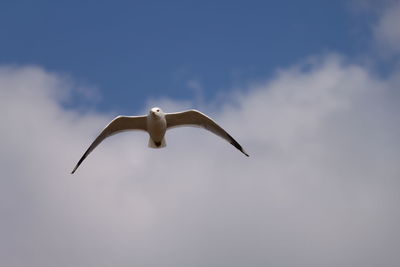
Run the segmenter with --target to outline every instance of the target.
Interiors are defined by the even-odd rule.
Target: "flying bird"
[[[190,110],[174,113],[164,113],[159,107],[155,107],[150,110],[148,115],[138,116],[118,116],[110,122],[88,148],[76,165],[71,173],[72,175],[74,173],[83,161],[105,138],[124,131],[137,130],[147,131],[149,135],[149,139],[148,146],[152,148],[161,148],[166,146],[165,137],[166,130],[176,127],[185,126],[194,126],[201,127],[217,135],[230,143],[248,157],[249,156],[244,150],[239,143],[212,119],[199,111],[195,110]]]

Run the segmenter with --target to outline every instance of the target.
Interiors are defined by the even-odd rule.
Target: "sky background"
[[[232,89],[269,77],[274,74],[277,68],[284,68],[315,54],[338,52],[356,60],[367,51],[370,45],[367,41],[371,34],[368,24],[374,21],[374,16],[366,17],[367,12],[355,14],[349,1],[310,0],[306,1],[279,1],[188,1],[118,1],[112,4],[108,1],[2,1],[0,12],[1,50],[0,61],[5,64],[26,65],[37,65],[50,71],[72,76],[74,80],[98,90],[101,97],[92,107],[97,110],[116,110],[131,113],[137,112],[145,107],[145,99],[163,96],[181,100],[199,99],[200,95],[207,101],[215,99],[216,95],[224,94]],[[77,95],[69,104],[75,107],[82,103]]]
[[[0,1],[0,265],[5,266],[260,266],[388,266],[400,266],[400,222],[400,149],[400,2],[394,0],[310,1],[42,1]],[[251,155],[248,159],[226,142],[201,129],[183,128],[166,133],[167,148],[147,149],[148,136],[141,132],[123,133],[106,140],[93,151],[73,176],[69,174],[82,154],[104,126],[115,116],[144,114],[155,104],[168,113],[195,107],[216,119]]]

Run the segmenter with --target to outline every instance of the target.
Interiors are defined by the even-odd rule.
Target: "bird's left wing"
[[[96,146],[100,144],[104,139],[108,137],[123,131],[136,130],[142,130],[147,131],[147,116],[118,116],[109,123],[103,130],[100,134],[93,142],[89,147],[81,158],[76,165],[71,174],[73,174],[86,157],[94,150]]]
[[[204,114],[199,111],[195,110],[189,110],[185,111],[176,113],[166,113],[167,128],[171,128],[181,126],[196,126],[201,127],[219,136],[227,141],[234,146],[244,154],[247,156],[249,156],[244,150],[240,144],[221,127],[213,120]]]

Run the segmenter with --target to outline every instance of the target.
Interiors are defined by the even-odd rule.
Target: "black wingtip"
[[[78,168],[83,160],[82,157],[76,166],[75,166],[71,173],[72,174],[76,173],[75,172]]]
[[[74,174],[75,172],[81,164],[86,157],[87,157],[88,153],[88,152],[90,148],[89,148],[81,158],[78,162],[77,164],[72,171],[71,174]]]
[[[239,150],[245,155],[248,157],[249,157],[249,153],[248,155],[243,149]]]
[[[235,147],[241,152],[248,157],[249,157],[249,154],[247,154],[240,144],[231,137],[232,141],[230,143]]]

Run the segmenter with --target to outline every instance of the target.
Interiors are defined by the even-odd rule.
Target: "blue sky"
[[[212,100],[216,95],[271,76],[279,68],[288,67],[310,56],[332,52],[337,52],[352,58],[357,58],[369,49],[370,24],[374,17],[360,13],[354,14],[348,1],[309,0],[305,1],[286,0],[282,1],[36,1],[2,1],[0,11],[0,50],[0,62],[4,64],[37,65],[54,72],[68,74],[82,84],[98,88],[101,100],[91,104],[96,110],[115,110],[130,114],[143,109],[148,98],[168,97],[181,100],[192,100],[196,94],[189,84],[193,81],[200,86],[205,100]],[[75,95],[68,105],[75,106],[82,104],[81,96]]]

